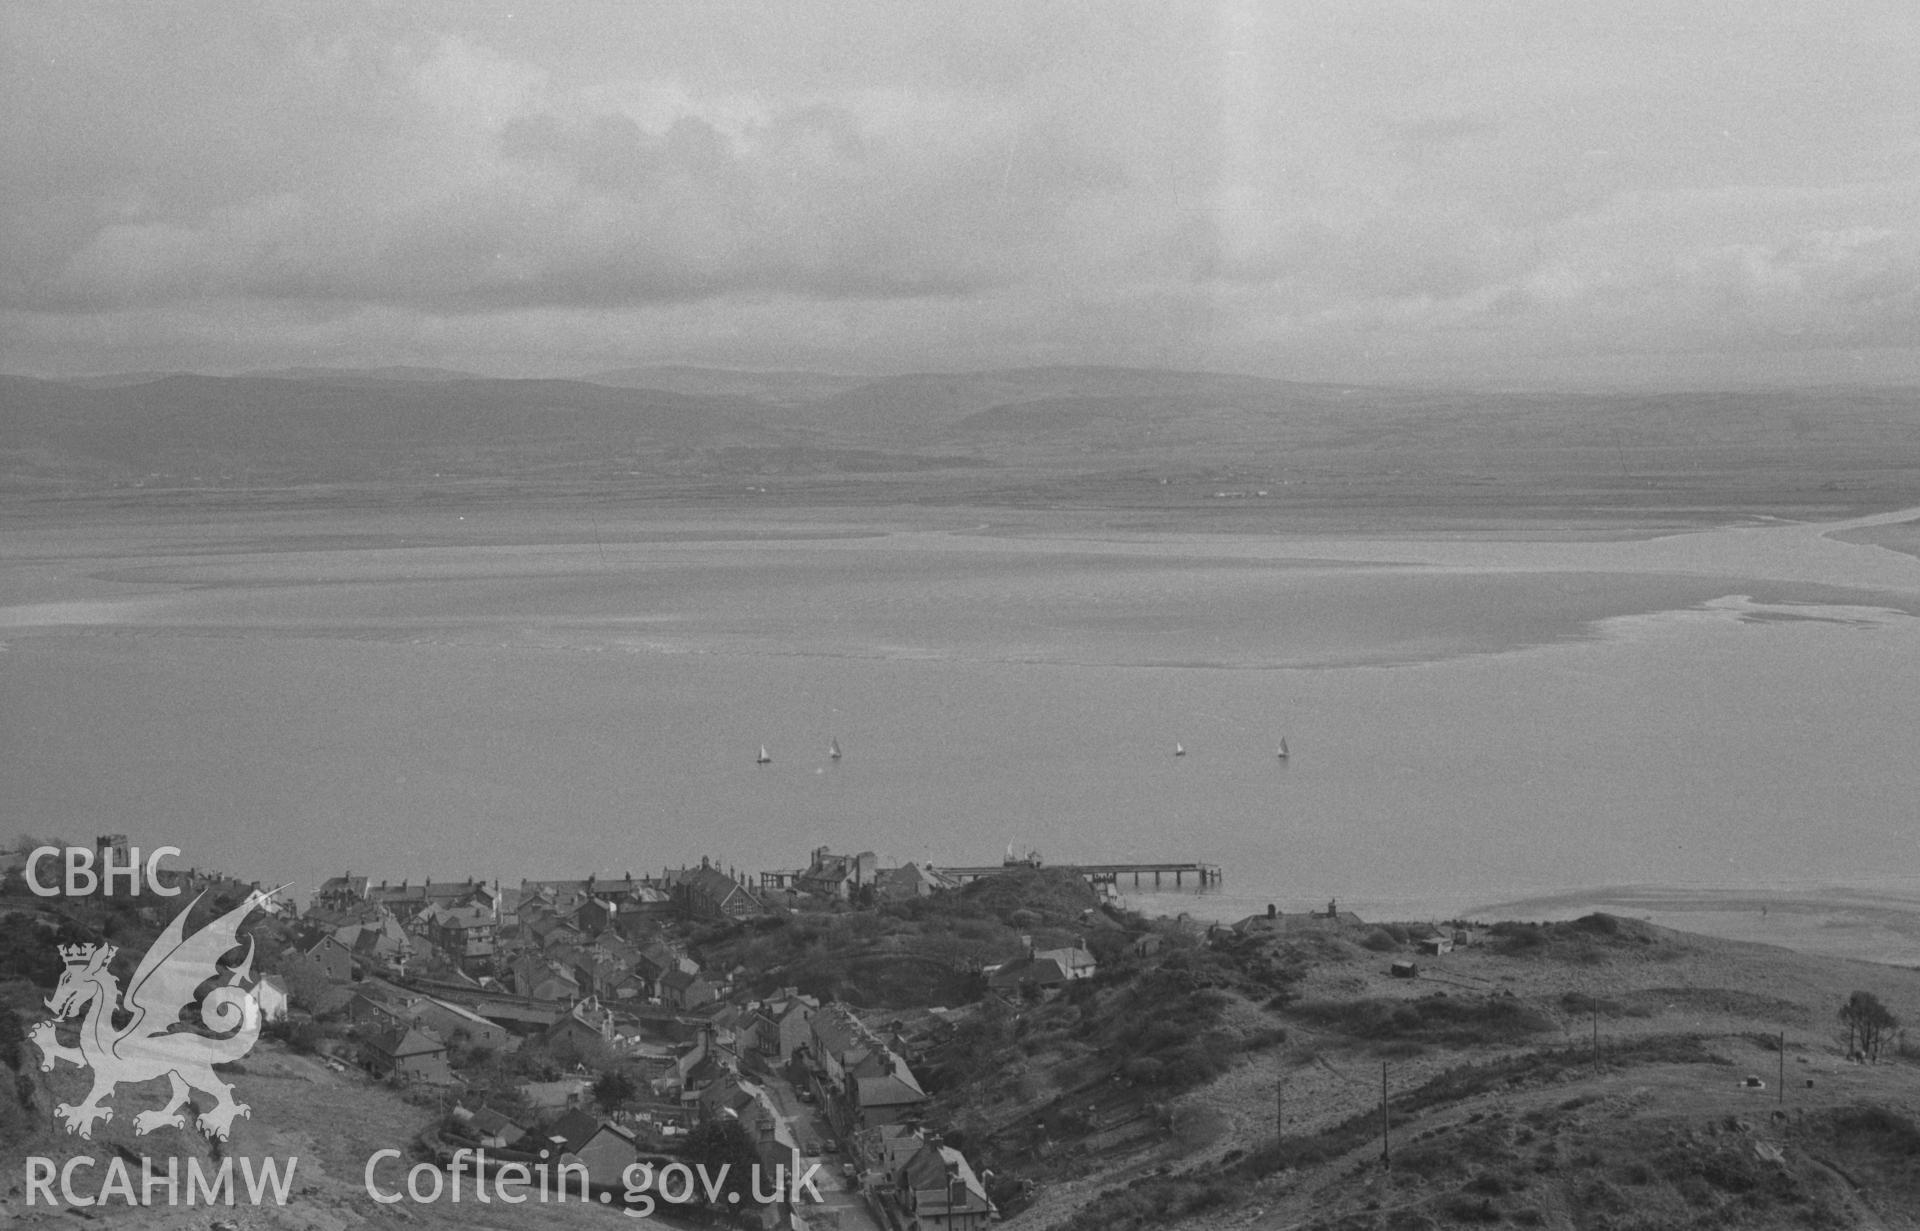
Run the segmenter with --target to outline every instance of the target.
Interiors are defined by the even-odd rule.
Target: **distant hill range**
[[[609,370],[581,380],[505,380],[434,368],[294,368],[229,377],[150,373],[56,381],[0,376],[0,491],[71,493],[122,487],[255,487],[347,482],[431,483],[481,479],[538,482],[675,484],[690,495],[728,492],[730,476],[767,476],[793,495],[855,500],[935,499],[1136,505],[1242,496],[1280,501],[1370,500],[1452,507],[1560,504],[1783,509],[1920,500],[1920,389],[1856,387],[1619,395],[1486,392],[1305,383],[1216,373],[1093,367],[1060,367],[866,378],[844,374],[661,366]]]
[[[868,377],[803,371],[762,371],[708,368],[682,365],[660,365],[601,371],[582,378],[593,383],[624,388],[646,389],[706,396],[745,397],[778,406],[800,405],[837,395],[867,383]]]
[[[404,365],[392,365],[365,369],[310,366],[257,370],[244,374],[249,377],[328,383],[375,384],[389,382],[415,382],[436,383],[454,381],[487,379],[477,374],[445,368]]]

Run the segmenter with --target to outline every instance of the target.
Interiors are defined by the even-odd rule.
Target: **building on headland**
[[[1022,991],[1030,987],[1046,989],[1090,978],[1097,972],[1097,961],[1082,941],[1064,948],[1041,949],[1034,946],[1031,936],[1021,936],[1026,953],[987,972],[989,987],[1002,992]]]
[[[768,913],[764,902],[744,885],[743,879],[728,875],[703,857],[700,867],[667,871],[663,879],[668,881],[672,895],[683,916],[694,920],[725,921],[758,917]]]
[[[798,874],[794,885],[800,892],[841,901],[851,901],[865,888],[874,884],[878,869],[878,858],[874,852],[869,851],[854,855],[832,853],[828,847],[822,846],[812,851],[809,866]]]
[[[958,882],[929,867],[910,862],[897,868],[879,869],[874,881],[876,895],[884,901],[899,901],[928,896],[958,887]]]
[[[1336,901],[1330,901],[1325,909],[1303,912],[1285,913],[1270,903],[1264,913],[1246,917],[1231,925],[1233,931],[1246,935],[1265,933],[1283,933],[1314,928],[1363,926],[1363,920],[1356,913],[1339,909]]]

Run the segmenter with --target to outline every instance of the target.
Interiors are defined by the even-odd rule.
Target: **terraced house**
[[[846,1136],[862,1129],[917,1119],[929,1100],[907,1063],[841,1005],[832,1005],[813,1014],[809,1024],[812,1036],[807,1048],[814,1081],[830,1120]]]

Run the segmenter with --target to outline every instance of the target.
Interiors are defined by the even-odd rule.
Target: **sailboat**
[[[1282,737],[1279,742],[1277,753],[1277,759],[1281,760],[1285,760],[1289,759],[1289,753],[1286,739]]]
[[[830,738],[828,754],[830,759],[837,760],[841,759],[842,753],[836,739]]]
[[[772,759],[764,743],[760,748],[756,763],[762,765],[771,763]]]
[[[1182,757],[1186,755],[1186,751],[1181,743],[1177,742],[1173,754],[1176,757]]]

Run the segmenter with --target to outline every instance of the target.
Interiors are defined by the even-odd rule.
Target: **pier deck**
[[[1050,864],[1082,875],[1094,884],[1107,883],[1118,885],[1127,877],[1133,887],[1171,885],[1177,889],[1191,884],[1198,887],[1216,887],[1224,883],[1220,865],[1202,862],[1163,862],[1150,863]],[[1004,873],[1023,864],[939,867],[934,871],[963,882]]]

